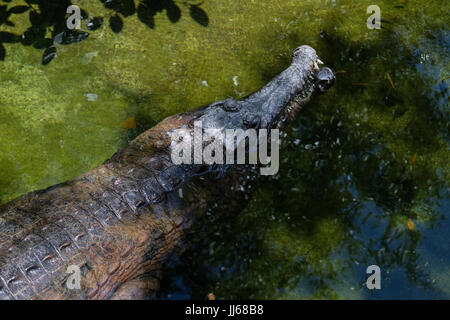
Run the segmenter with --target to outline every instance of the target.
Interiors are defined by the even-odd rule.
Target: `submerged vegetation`
[[[373,2],[363,0],[203,1],[71,1],[86,12],[80,32],[90,32],[83,40],[62,46],[54,37],[63,31],[65,13],[53,16],[43,8],[57,5],[63,13],[70,1],[8,1],[0,0],[0,120],[0,201],[5,202],[21,194],[69,179],[101,163],[138,134],[169,115],[228,97],[238,98],[256,90],[289,64],[292,50],[299,45],[307,44],[316,48],[321,59],[337,72],[336,86],[309,106],[288,129],[282,140],[279,174],[273,177],[259,177],[252,187],[251,201],[243,212],[230,212],[227,218],[215,223],[211,235],[199,241],[167,270],[160,294],[161,298],[182,297],[202,298],[210,291],[220,298],[450,298],[449,195],[450,168],[448,83],[450,43],[446,2],[410,0],[377,1],[382,11],[382,30],[368,30],[366,9]],[[382,291],[369,291],[364,285],[367,265],[378,264],[382,272]],[[37,29],[31,18],[33,9],[47,22]],[[29,46],[23,39],[29,30],[37,31]],[[44,66],[41,62],[43,54],[51,54],[52,61]]]

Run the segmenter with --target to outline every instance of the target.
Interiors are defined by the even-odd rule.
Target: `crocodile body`
[[[194,121],[202,120],[204,128],[273,128],[285,122],[314,96],[327,90],[334,83],[334,75],[329,68],[317,69],[317,53],[311,48],[303,45],[294,51],[292,64],[260,90],[240,100],[227,99],[196,110],[172,116],[142,134],[100,166],[74,179],[46,189],[29,193],[0,207],[0,299],[141,299],[158,290],[162,267],[172,254],[184,249],[188,244],[184,235],[195,220],[206,213],[213,197],[219,198],[224,207],[232,201],[233,194],[226,179],[237,177],[227,172],[229,168],[222,165],[173,164],[170,157],[171,142],[170,133],[179,128],[192,129]],[[81,275],[80,288],[70,288],[72,266],[77,267]],[[215,183],[217,174],[226,175],[222,183]],[[201,180],[196,188],[187,188],[188,183]],[[188,190],[182,195],[183,188]]]

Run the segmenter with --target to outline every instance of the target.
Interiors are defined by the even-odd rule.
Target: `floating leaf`
[[[120,16],[116,14],[116,15],[110,17],[109,22],[111,30],[115,33],[118,33],[122,31],[123,27],[123,22]]]
[[[415,228],[414,222],[410,219],[408,219],[406,223],[407,227],[410,231],[413,231]]]
[[[0,43],[0,60],[3,61],[6,55],[6,51],[2,43]]]
[[[205,27],[208,26],[209,22],[209,18],[205,11],[199,7],[194,5],[191,5],[189,11],[191,16],[196,22]]]
[[[136,127],[135,117],[131,117],[125,120],[120,123],[120,128],[123,129],[135,129]]]
[[[86,22],[86,28],[89,30],[95,30],[99,28],[103,23],[103,18],[101,17],[94,17]]]
[[[207,297],[208,300],[216,300],[216,298],[214,294],[214,292],[213,294],[212,292],[208,294]]]
[[[20,14],[25,12],[29,10],[30,7],[28,6],[20,5],[18,6],[13,7],[7,11],[9,12],[7,13],[14,14]]]
[[[29,14],[29,19],[32,25],[38,26],[42,24],[44,21],[44,19],[41,14],[35,11],[30,11]]]
[[[20,41],[20,37],[18,35],[7,32],[0,32],[0,42],[9,43],[16,43]]]
[[[8,19],[9,15],[7,12],[7,6],[5,5],[0,5],[0,25],[5,21]]]
[[[52,45],[45,49],[45,50],[43,54],[42,63],[43,65],[47,65],[56,55],[56,49],[54,45]]]
[[[410,163],[412,164],[410,165],[414,165],[415,161],[416,163],[417,155],[418,155],[417,152],[416,152],[411,159]]]
[[[118,13],[120,13],[124,16],[127,17],[133,15],[136,11],[136,9],[135,4],[133,0],[99,0],[104,4],[105,8],[107,8],[113,10]]]
[[[153,29],[155,27],[154,20],[154,16],[156,12],[150,8],[144,3],[140,3],[137,9],[137,15],[139,20],[143,23],[147,25],[148,27]]]
[[[89,16],[89,15],[84,9],[80,8],[80,12],[81,18],[80,16],[81,20],[84,20],[88,18]]]
[[[26,46],[33,44],[36,41],[45,37],[45,29],[39,29],[33,26],[31,26],[21,35],[21,39],[20,40],[23,45]]]
[[[167,16],[172,23],[176,23],[181,17],[181,11],[178,6],[172,2],[167,4],[166,11]]]
[[[123,0],[125,1],[121,1],[121,4],[119,10],[116,10],[124,16],[127,17],[132,15],[136,12],[136,8],[135,3],[133,0]]]
[[[387,79],[391,85],[394,90],[395,88],[395,86],[389,73],[387,71],[386,75]]]
[[[86,39],[89,35],[89,33],[87,32],[75,30],[66,30],[54,36],[54,41],[59,44],[66,45],[78,42],[80,42]]]
[[[53,44],[53,40],[52,39],[44,38],[39,38],[33,43],[33,47],[37,49],[42,49],[47,48]]]

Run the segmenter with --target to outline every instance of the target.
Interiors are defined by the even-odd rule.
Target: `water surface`
[[[449,120],[448,88],[450,40],[447,1],[417,0],[377,1],[382,11],[382,30],[368,30],[366,9],[373,1],[228,0],[182,1],[72,1],[83,9],[86,16],[102,17],[104,22],[97,30],[88,31],[84,19],[81,29],[90,33],[85,40],[67,45],[55,42],[56,56],[46,65],[42,64],[43,56],[62,29],[61,14],[70,2],[1,0],[0,8],[0,202],[4,203],[22,194],[72,178],[98,165],[140,133],[169,115],[229,97],[238,98],[256,90],[289,65],[291,52],[299,45],[308,44],[316,48],[321,59],[337,73],[337,84],[327,94],[314,101],[291,125],[282,140],[280,173],[273,177],[259,177],[254,185],[255,191],[245,210],[231,213],[227,219],[218,220],[210,236],[196,243],[166,270],[160,298],[202,298],[211,291],[219,298],[258,298],[297,299],[450,298]],[[378,264],[382,272],[382,290],[370,291],[364,286],[367,265]],[[132,118],[137,127],[120,125]]]

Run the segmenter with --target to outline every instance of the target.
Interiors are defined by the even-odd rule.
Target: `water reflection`
[[[257,181],[243,181],[246,192],[235,194],[225,190],[231,181],[211,181],[211,211],[207,213],[201,234],[192,234],[193,247],[166,272],[161,296],[203,298],[211,290],[219,298],[373,298],[449,297],[450,281],[445,275],[449,262],[448,234],[450,227],[448,220],[448,183],[449,179],[448,150],[449,133],[448,82],[449,41],[448,30],[437,18],[414,13],[443,7],[439,2],[425,6],[410,1],[399,6],[390,1],[383,30],[365,35],[363,1],[342,15],[344,0],[334,10],[321,8],[286,0],[281,8],[266,13],[271,6],[239,1],[216,7],[238,11],[250,6],[245,24],[227,12],[215,11],[215,23],[224,17],[215,34],[207,34],[212,40],[199,39],[201,49],[189,50],[189,44],[197,45],[195,36],[189,37],[179,54],[170,58],[184,67],[183,59],[195,61],[195,69],[177,73],[166,67],[154,70],[156,91],[172,98],[151,101],[149,108],[187,107],[190,96],[202,96],[202,90],[185,91],[183,86],[198,82],[199,73],[212,67],[209,62],[223,60],[232,67],[231,57],[240,61],[242,83],[261,79],[265,82],[289,64],[291,51],[300,44],[307,43],[317,48],[321,58],[337,72],[338,79],[336,87],[311,105],[288,130],[281,153],[282,161],[279,175],[270,179],[257,177]],[[44,51],[44,62],[49,63],[55,52],[52,47],[54,41],[63,43],[84,38],[85,34],[64,33],[63,15],[69,1],[28,1],[26,6],[2,0],[0,6],[0,35],[0,59],[4,59],[9,44],[20,42]],[[172,23],[182,21],[182,12],[189,12],[192,27],[209,25],[208,16],[197,2],[165,1],[102,1],[106,9],[102,21],[115,32],[121,32],[128,18],[134,17],[150,28],[157,28],[155,17],[159,14]],[[64,143],[79,139],[78,131],[97,137],[103,124],[95,119],[111,117],[109,104],[96,113],[90,106],[82,113],[72,113],[51,132],[56,146],[61,135],[76,118],[90,126],[72,126]],[[4,172],[14,172],[14,177],[4,175],[2,191],[15,190],[26,183],[16,178],[28,175],[38,178],[42,171],[54,176],[58,166],[51,162],[31,173],[19,165],[23,163],[8,155],[3,164]],[[140,94],[130,102],[131,115],[136,115],[136,128],[123,133],[128,141],[160,119],[146,109],[148,99]],[[74,144],[61,166],[67,171],[74,167],[77,156],[90,166],[106,158],[109,151],[97,151]],[[383,273],[383,291],[370,293],[362,285],[366,277],[365,268],[371,264],[379,264]],[[239,70],[235,65],[236,73],[213,75],[220,95],[236,92],[231,79]],[[15,14],[30,17],[31,29],[23,36],[13,24]],[[6,151],[28,156],[29,139],[22,147],[14,145]],[[131,54],[138,68],[129,70],[129,74],[140,74],[142,58]],[[120,88],[129,87],[133,98],[133,81],[127,82],[119,72]],[[88,31],[97,29],[101,17],[94,21],[84,19]],[[150,70],[165,64],[167,55],[163,50],[164,59],[156,59]],[[39,132],[33,136],[33,146],[48,131]],[[44,93],[51,106],[57,101],[51,93]],[[231,43],[230,50],[217,52],[203,48],[226,48]],[[195,58],[204,54],[206,64],[199,64]],[[75,84],[60,79],[64,89]],[[157,42],[167,41],[165,29]],[[51,150],[47,159],[54,159],[57,151]],[[172,86],[177,80],[189,79],[178,86]],[[119,62],[115,60],[105,69],[110,70]],[[30,127],[23,125],[25,129],[12,132],[30,132]],[[396,17],[395,10],[409,10]],[[53,177],[44,183],[61,182]],[[16,115],[18,127],[24,121]],[[436,275],[436,269],[442,269],[443,276]],[[8,122],[13,113],[6,109]],[[409,219],[414,223],[414,228],[408,227]],[[15,87],[21,95],[24,87]],[[82,17],[101,14],[90,12]]]
[[[160,298],[203,298],[207,292],[214,292],[219,299],[290,298],[448,298],[448,283],[438,285],[431,275],[428,257],[430,253],[424,250],[422,241],[434,233],[446,232],[441,225],[448,197],[448,163],[438,158],[443,147],[448,150],[449,116],[447,83],[443,75],[448,62],[449,42],[446,33],[429,27],[421,42],[414,44],[404,43],[399,33],[384,30],[381,37],[365,42],[352,41],[336,31],[332,20],[323,30],[317,45],[321,57],[339,73],[336,87],[314,102],[287,131],[280,155],[282,159],[279,175],[271,178],[259,178],[252,184],[247,197],[254,196],[244,211],[234,210],[225,214],[233,219],[217,220],[206,239],[195,241],[193,247],[168,269],[160,294]],[[371,292],[364,287],[367,265],[380,265],[384,290]],[[449,264],[446,245],[442,244],[434,254],[443,254],[443,264]],[[292,36],[292,43],[300,43],[296,36]]]
[[[3,43],[21,43],[25,46],[32,46],[37,49],[44,49],[42,64],[47,65],[56,55],[55,43],[65,45],[83,41],[88,37],[89,32],[80,30],[69,30],[66,25],[67,13],[67,8],[75,3],[70,0],[55,1],[47,0],[25,0],[26,5],[22,5],[24,1],[2,0],[4,4],[0,4],[0,27],[5,26],[1,28],[9,31],[0,31],[0,60],[4,60],[6,56],[6,48]],[[110,28],[114,33],[120,33],[124,26],[124,19],[137,13],[138,19],[151,28],[155,27],[154,18],[157,13],[165,11],[169,20],[174,24],[181,19],[181,10],[179,4],[172,0],[140,1],[137,8],[133,0],[100,0],[106,8],[113,11],[113,15],[107,14]],[[209,23],[208,15],[198,4],[190,1],[186,1],[181,4],[188,8],[192,19],[202,26],[207,27]],[[83,28],[93,31],[99,28],[103,22],[103,17],[99,16],[88,18],[92,14],[81,8],[81,19],[85,21]],[[23,15],[27,14],[30,25],[22,34],[15,33],[13,29],[20,29],[22,26],[15,26],[13,15]],[[20,3],[18,6],[13,3]]]
[[[182,13],[179,4],[173,0],[146,0],[140,1],[136,9],[134,0],[100,0],[105,6],[107,8],[115,11],[117,15],[113,16],[117,23],[122,20],[121,16],[126,17],[130,16],[136,13],[140,21],[147,25],[150,29],[155,27],[154,17],[157,13],[165,11],[168,19],[174,24],[180,20]],[[189,12],[192,19],[201,25],[206,27],[209,23],[209,18],[205,11],[196,3],[187,1],[189,2],[182,2],[183,5],[189,7]],[[110,21],[110,27],[114,30],[114,24]]]

